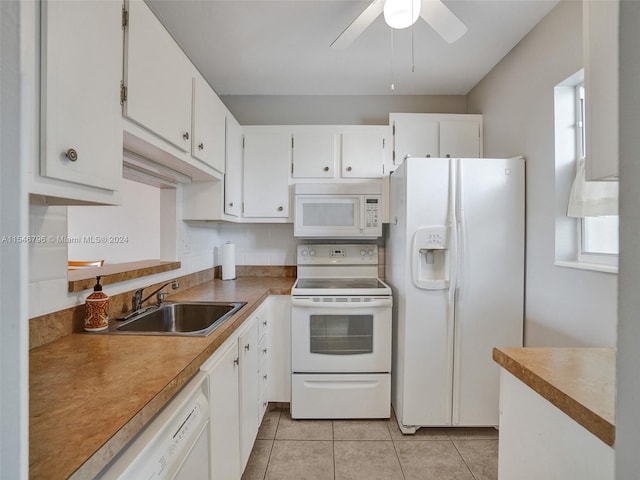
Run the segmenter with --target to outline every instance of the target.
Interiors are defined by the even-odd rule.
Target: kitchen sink
[[[247,302],[178,302],[174,303],[165,303],[158,307],[142,313],[113,328],[110,328],[108,333],[117,334],[162,335],[207,336],[244,306]]]

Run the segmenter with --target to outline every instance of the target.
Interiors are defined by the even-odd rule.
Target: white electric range
[[[297,246],[298,279],[292,288],[291,336],[292,342],[292,388],[291,413],[293,418],[388,418],[390,414],[391,328],[391,288],[378,278],[378,250],[376,245],[355,245],[316,244]]]

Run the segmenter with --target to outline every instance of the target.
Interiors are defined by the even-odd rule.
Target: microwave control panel
[[[365,197],[365,228],[377,228],[379,224],[380,220],[380,207],[379,198],[375,198]]]

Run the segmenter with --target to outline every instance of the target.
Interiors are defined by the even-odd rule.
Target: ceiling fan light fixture
[[[414,24],[417,20],[420,14],[421,0],[385,0],[383,12],[385,21],[391,28],[398,29],[404,29]]]

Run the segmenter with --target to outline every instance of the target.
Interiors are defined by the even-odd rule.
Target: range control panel
[[[350,244],[340,245],[310,244],[310,245],[297,245],[297,265],[378,265],[378,247],[374,244]]]

